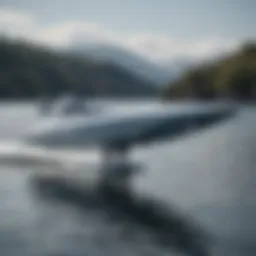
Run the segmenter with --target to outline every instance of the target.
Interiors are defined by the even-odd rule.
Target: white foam
[[[6,141],[0,143],[0,164],[9,165],[30,165],[53,164],[57,165],[76,164],[80,164],[97,163],[99,160],[99,156],[98,152],[94,151],[90,151],[58,150],[59,151],[39,148],[28,146],[18,142]]]

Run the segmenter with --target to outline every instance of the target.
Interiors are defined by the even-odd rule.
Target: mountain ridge
[[[84,44],[80,45],[72,46],[70,51],[73,53],[94,59],[94,60],[103,61],[115,64],[121,67],[134,74],[138,77],[156,85],[156,86],[160,86],[165,84],[173,79],[174,75],[171,68],[170,69],[164,68],[131,52],[123,47],[114,45],[106,44],[99,44]]]
[[[30,98],[39,97],[46,94],[56,95],[65,92],[69,92],[84,93],[90,96],[95,95],[99,96],[130,97],[136,97],[153,96],[157,95],[157,90],[154,85],[138,77],[124,69],[112,63],[98,62],[91,59],[80,56],[73,55],[68,52],[58,52],[25,42],[21,41],[15,41],[1,37],[0,42],[0,98]]]

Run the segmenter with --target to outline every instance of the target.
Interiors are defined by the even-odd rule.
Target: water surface
[[[163,143],[141,148],[135,148],[132,153],[132,158],[143,163],[145,171],[134,180],[134,187],[136,194],[143,198],[150,198],[164,209],[175,227],[172,236],[167,237],[169,248],[162,240],[164,232],[158,230],[163,229],[159,222],[159,214],[154,215],[155,220],[150,225],[144,223],[145,219],[134,221],[129,217],[116,212],[116,207],[113,216],[106,214],[106,206],[100,203],[95,203],[97,199],[83,191],[84,200],[78,200],[78,192],[61,193],[62,200],[52,200],[51,194],[42,198],[35,193],[35,182],[39,168],[36,163],[29,165],[16,164],[12,165],[1,160],[0,167],[2,175],[0,181],[0,195],[2,203],[0,207],[0,245],[1,255],[144,255],[180,255],[175,249],[177,244],[174,240],[178,240],[178,244],[188,253],[192,255],[204,255],[196,249],[191,249],[193,242],[188,242],[189,236],[192,241],[198,232],[197,228],[204,231],[211,241],[207,246],[210,255],[256,256],[256,224],[254,218],[256,214],[256,204],[254,199],[256,178],[256,107],[243,107],[237,116],[224,123],[174,142],[168,140]],[[13,145],[17,139],[25,133],[28,127],[39,120],[35,107],[30,104],[15,104],[11,103],[0,106],[0,154],[8,149],[13,151]],[[103,103],[110,108],[114,107],[124,111],[136,111],[136,107],[147,108],[154,107],[155,103],[147,102],[143,103]],[[153,209],[139,206],[142,213],[146,216],[145,209],[152,215]],[[185,234],[185,229],[190,231],[190,225],[195,228],[195,233]],[[184,106],[175,104],[175,112]],[[85,170],[89,167],[85,163],[80,169]],[[153,234],[161,232],[160,240]],[[84,161],[87,157],[79,154],[79,158]],[[53,172],[55,167],[51,166],[46,168]],[[157,218],[158,228],[154,229]],[[77,202],[70,204],[72,200]]]

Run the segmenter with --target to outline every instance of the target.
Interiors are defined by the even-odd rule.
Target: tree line
[[[256,42],[247,42],[236,52],[216,61],[207,64],[205,63],[193,69],[188,71],[175,81],[167,85],[162,95],[167,99],[180,99],[182,98],[210,100],[227,98],[239,100],[252,101],[256,100]]]

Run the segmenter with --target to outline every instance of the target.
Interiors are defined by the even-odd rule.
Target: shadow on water
[[[173,209],[168,209],[167,205],[151,198],[141,197],[126,193],[122,191],[107,187],[85,186],[78,185],[74,182],[68,181],[61,178],[37,177],[33,177],[33,188],[40,199],[64,203],[70,206],[75,207],[84,212],[93,211],[93,214],[99,217],[107,218],[107,222],[115,224],[118,223],[125,226],[127,237],[133,234],[132,226],[141,229],[152,237],[154,242],[166,249],[171,251],[176,250],[184,253],[187,255],[193,255],[198,256],[209,255],[207,251],[208,240],[199,227],[189,218],[182,216],[182,214]]]

